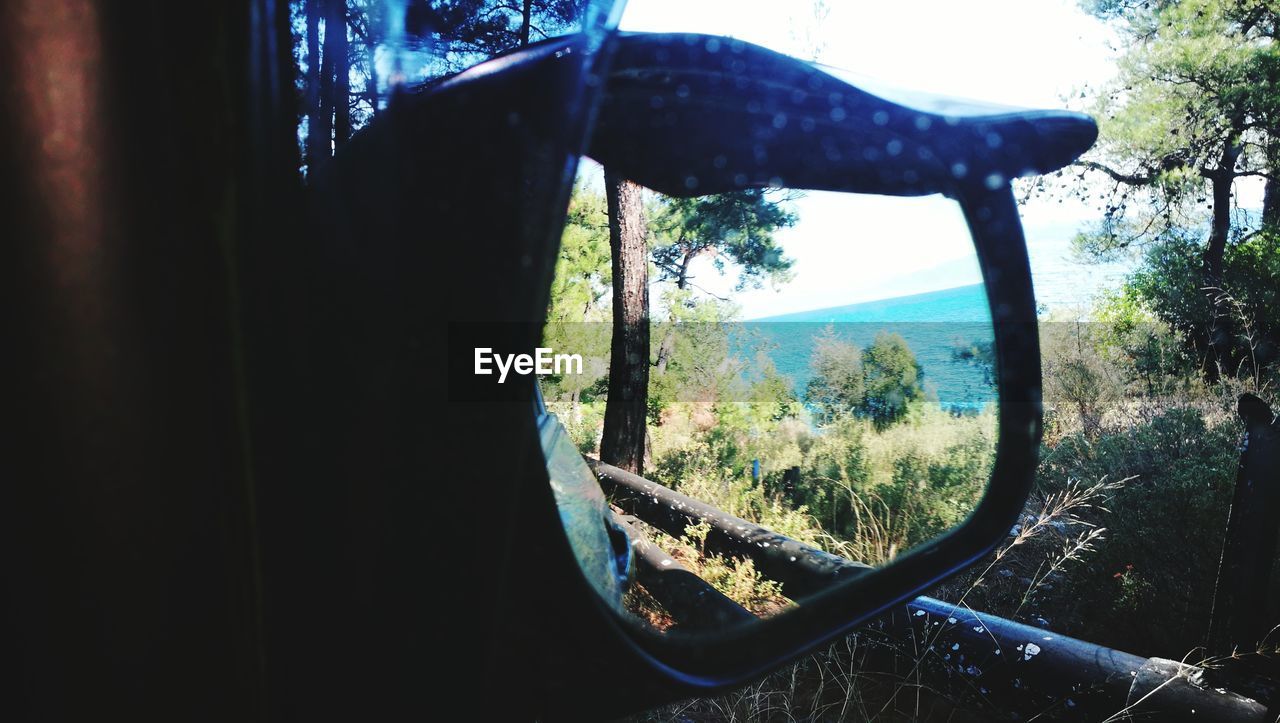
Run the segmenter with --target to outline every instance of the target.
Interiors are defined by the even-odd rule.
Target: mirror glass
[[[593,39],[617,20],[613,0],[575,0],[527,2],[520,4],[489,2],[442,6],[420,0],[349,0],[341,3],[322,0],[292,0],[288,3],[298,109],[297,139],[303,175],[308,175],[324,167],[362,129],[376,121],[401,94],[413,94],[486,61],[547,40],[579,32]]]
[[[671,198],[618,178],[584,158],[569,208],[542,346],[547,359],[538,412],[550,475],[568,534],[586,576],[608,602],[653,630],[705,630],[782,613],[831,585],[882,565],[959,525],[982,497],[994,462],[996,421],[991,318],[972,239],[956,202],[938,195],[908,198],[785,189],[749,189],[711,196]]]

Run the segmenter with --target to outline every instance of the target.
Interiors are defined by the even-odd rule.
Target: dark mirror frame
[[[623,35],[605,51],[612,57],[589,153],[624,175],[673,195],[692,195],[769,182],[800,188],[914,195],[940,192],[959,202],[973,237],[987,291],[994,332],[999,414],[997,454],[987,494],[963,525],[895,560],[892,564],[804,600],[801,606],[769,620],[712,633],[655,635],[623,621],[587,591],[598,624],[594,658],[626,682],[622,689],[654,691],[640,696],[643,706],[682,695],[710,693],[769,671],[832,638],[848,632],[886,608],[911,597],[978,560],[1006,536],[1023,507],[1032,482],[1041,430],[1040,368],[1036,317],[1027,254],[1009,178],[1023,173],[1050,171],[1068,162],[1092,143],[1097,131],[1090,119],[1073,113],[1037,112],[948,117],[900,106],[862,92],[805,64],[748,44],[720,39],[727,50],[720,56],[699,52],[711,39],[706,36]],[[751,132],[782,104],[796,119],[824,104],[837,87],[852,103],[839,123],[830,124],[854,150],[863,136],[876,145],[895,138],[908,150],[899,161],[813,163],[816,134],[781,133],[765,138]],[[628,709],[617,684],[605,696],[588,685],[567,685],[551,697],[568,711]],[[673,92],[690,78],[733,87],[720,96]],[[554,524],[554,501],[537,491],[547,524]],[[561,529],[555,539],[557,554],[572,562]],[[995,154],[988,139],[994,131],[1009,141]],[[513,542],[512,556],[528,555],[527,539]],[[568,663],[567,680],[593,666]],[[577,589],[564,595],[582,595],[587,589],[576,566]],[[814,89],[814,80],[828,85],[805,97],[797,89]],[[545,489],[545,478],[535,473],[532,484]],[[954,172],[962,160],[970,173]],[[764,96],[764,107],[747,107]],[[755,151],[767,145],[766,161]],[[663,103],[650,102],[660,92]]]
[[[862,91],[801,62],[740,41],[696,35],[631,35],[618,37],[589,154],[624,175],[671,195],[695,195],[771,183],[809,189],[904,195],[943,193],[959,202],[974,240],[990,307],[995,345],[999,424],[996,458],[987,493],[966,521],[952,531],[901,556],[891,564],[803,600],[800,606],[774,618],[722,631],[686,635],[633,633],[633,640],[658,664],[695,686],[722,686],[761,674],[841,633],[847,632],[889,606],[912,597],[988,553],[1013,527],[1030,491],[1040,436],[1041,415],[1039,351],[1034,299],[1024,239],[1009,179],[1022,172],[1055,169],[1089,146],[1097,132],[1090,120],[1076,114],[1043,112],[946,117],[900,106]],[[863,148],[880,149],[896,141],[901,153],[869,160]],[[986,139],[995,132],[1004,140],[996,151]],[[782,130],[769,120],[780,115],[787,119]],[[952,172],[963,161],[965,173]]]
[[[530,410],[531,381],[510,383],[510,400],[469,401],[439,351],[469,347],[483,322],[493,347],[530,348],[538,342],[574,168],[582,155],[612,46],[541,44],[398,99],[304,189],[298,175],[297,118],[288,3],[273,1],[187,4],[48,1],[14,5],[0,26],[7,93],[0,94],[0,169],[10,262],[2,265],[15,389],[3,463],[5,549],[19,552],[7,578],[6,614],[21,671],[5,704],[17,719],[87,719],[108,711],[156,720],[432,720],[453,700],[494,719],[606,718],[728,685],[779,664],[978,558],[1008,530],[1029,485],[1041,417],[1033,297],[1015,205],[1007,184],[949,186],[973,227],[995,321],[1002,423],[993,487],[967,524],[886,569],[809,601],[802,610],[703,645],[640,636],[606,608],[583,578],[560,525]]]

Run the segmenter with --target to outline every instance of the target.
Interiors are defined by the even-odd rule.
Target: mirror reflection
[[[955,202],[939,196],[901,198],[780,189],[751,189],[715,195],[673,199],[613,176],[584,159],[565,226],[543,343],[551,360],[565,358],[566,365],[540,377],[539,419],[551,478],[568,536],[586,576],[605,600],[655,630],[707,630],[781,613],[828,587],[882,565],[959,525],[982,497],[993,465],[996,423],[991,320],[971,237]]]

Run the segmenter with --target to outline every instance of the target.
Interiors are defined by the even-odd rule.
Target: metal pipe
[[[631,517],[615,515],[615,519],[626,529],[635,555],[637,580],[663,607],[681,628],[690,630],[723,628],[728,625],[757,620],[756,616],[687,569],[649,539]]]
[[[634,474],[588,457],[587,462],[614,503],[649,524],[675,537],[683,536],[687,527],[705,522],[712,527],[706,538],[706,552],[750,558],[763,575],[780,583],[786,596],[795,599],[824,590],[835,583],[865,572],[870,566],[850,561],[804,544],[729,514]]]
[[[1008,715],[1010,711],[1029,716],[1052,711],[1052,719],[1099,720],[1128,708],[1131,715],[1156,716],[1157,720],[1267,720],[1264,704],[1207,683],[1205,669],[1156,658],[1145,658],[970,609],[966,607],[922,596],[894,609],[863,629],[863,639],[880,649],[876,664],[908,679],[916,678],[968,706]]]

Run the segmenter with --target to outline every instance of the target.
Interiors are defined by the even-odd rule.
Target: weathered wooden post
[[[1280,422],[1265,401],[1251,394],[1240,396],[1237,410],[1247,426],[1224,542],[1210,620],[1207,644],[1210,655],[1228,655],[1235,649],[1250,653],[1278,621],[1268,619],[1267,595],[1280,527]]]

